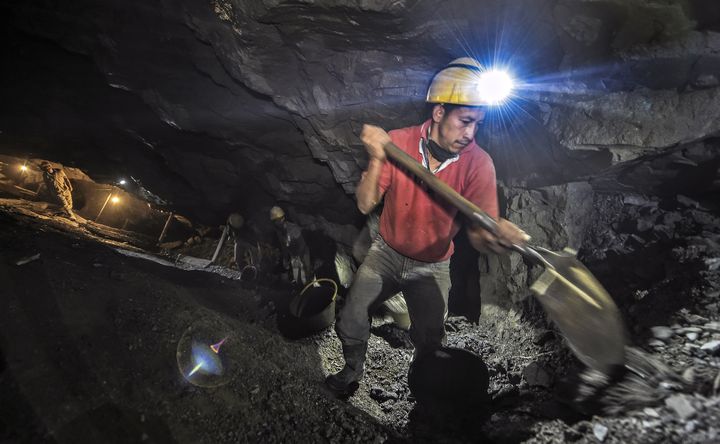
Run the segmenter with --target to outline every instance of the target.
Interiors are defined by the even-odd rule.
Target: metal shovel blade
[[[593,275],[576,257],[572,250],[556,252],[536,247],[534,248],[550,265],[531,287],[550,319],[554,322],[565,337],[570,347],[579,360],[589,367],[610,375],[625,365],[625,332],[619,311],[611,297]]]

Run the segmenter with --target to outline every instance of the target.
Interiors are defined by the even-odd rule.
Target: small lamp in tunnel
[[[111,190],[94,220],[97,222],[102,214],[108,203],[108,202],[112,202],[113,204],[117,204],[120,200],[118,196],[114,196],[113,194],[113,190]]]
[[[28,167],[24,164],[20,166],[20,171],[23,172],[23,173],[28,171]]]
[[[125,179],[121,179],[118,181],[119,185],[124,185],[128,182]]]

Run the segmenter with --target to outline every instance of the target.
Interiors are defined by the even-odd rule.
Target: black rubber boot
[[[329,375],[325,380],[325,384],[331,389],[337,393],[347,395],[358,389],[359,382],[363,375],[365,358],[367,347],[367,343],[350,346],[343,346],[343,353],[345,361],[345,366],[337,373]]]

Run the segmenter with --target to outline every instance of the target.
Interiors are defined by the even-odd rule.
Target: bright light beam
[[[501,104],[509,97],[513,90],[514,86],[514,82],[507,72],[500,70],[490,70],[481,74],[478,80],[477,85],[478,90],[488,104],[493,105],[497,105]]]

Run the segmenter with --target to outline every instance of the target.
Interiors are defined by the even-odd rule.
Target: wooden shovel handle
[[[481,209],[458,193],[444,182],[434,175],[426,168],[409,155],[396,146],[393,142],[389,142],[384,147],[386,155],[394,160],[424,182],[432,189],[469,218],[479,224],[482,228],[487,230],[494,234],[497,233],[497,222]]]
[[[498,232],[498,224],[493,218],[477,206],[462,196],[444,182],[434,175],[426,168],[409,155],[396,146],[394,143],[390,142],[383,147],[386,155],[408,170],[426,184],[439,195],[441,196],[471,220],[477,223],[484,229],[496,235]],[[513,244],[511,248],[530,260],[535,263],[547,267],[553,267],[535,249],[529,246]]]

